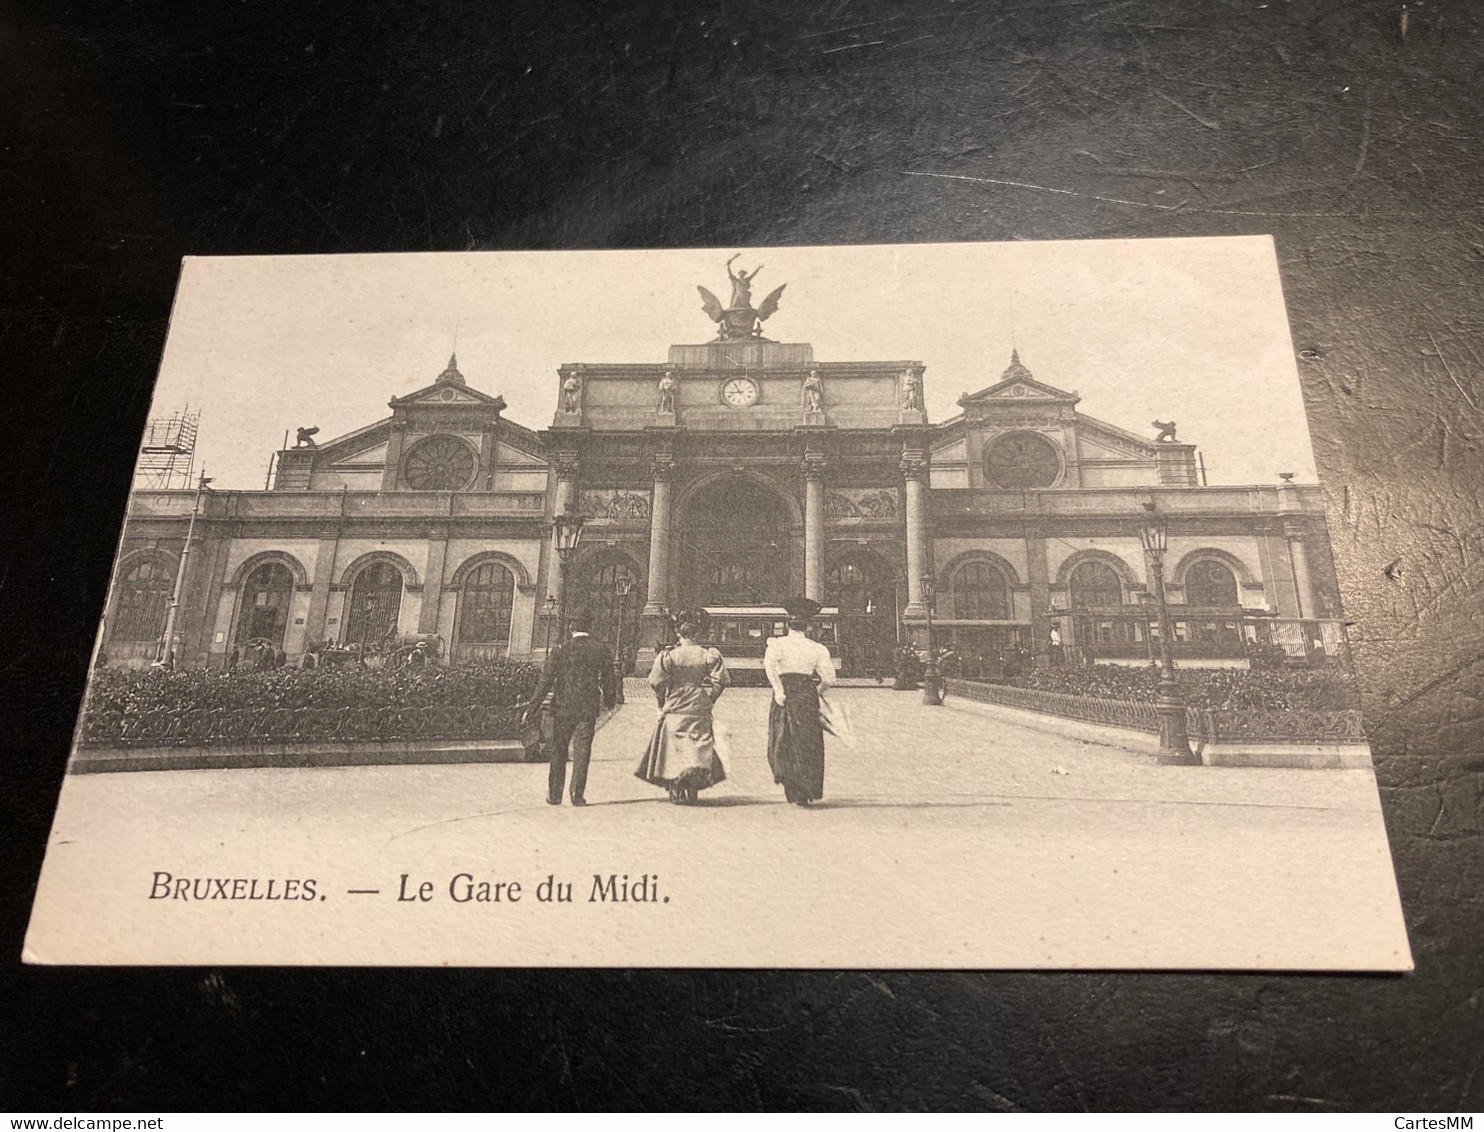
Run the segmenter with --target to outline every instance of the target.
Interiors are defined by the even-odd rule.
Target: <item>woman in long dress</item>
[[[765,648],[764,669],[774,694],[769,717],[768,759],[777,783],[783,785],[787,801],[804,807],[823,797],[824,763],[824,729],[821,719],[820,693],[835,680],[834,665],[827,648],[807,636],[808,619],[821,609],[818,603],[807,598],[796,598],[784,603],[789,616],[787,636],[770,638]]]
[[[730,682],[719,650],[699,644],[709,619],[704,610],[682,612],[677,628],[678,643],[659,652],[648,679],[659,704],[660,715],[650,744],[635,773],[642,780],[667,788],[672,803],[695,804],[699,791],[725,779],[725,770],[717,751],[712,719],[712,707]]]

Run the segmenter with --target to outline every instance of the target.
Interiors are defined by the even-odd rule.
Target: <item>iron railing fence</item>
[[[1255,710],[1187,708],[1187,729],[1191,738],[1207,742],[1322,743],[1365,743],[1360,710],[1299,710],[1289,709]],[[1159,734],[1159,717],[1153,701],[1118,700],[952,679],[946,682],[949,693],[965,699],[1091,723]]]

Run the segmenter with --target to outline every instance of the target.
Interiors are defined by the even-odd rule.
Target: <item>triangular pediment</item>
[[[958,401],[959,406],[980,405],[1005,401],[1023,403],[1027,401],[1044,403],[1049,402],[1066,405],[1076,405],[1080,399],[1075,393],[1070,393],[1035,380],[1030,371],[1021,362],[1017,351],[1012,351],[1011,361],[998,382],[974,394],[963,394]]]
[[[958,402],[960,406],[1004,401],[1017,402],[1030,401],[1051,402],[1074,405],[1081,400],[1077,395],[1045,384],[1028,377],[1017,376],[1002,381],[977,393],[963,395]]]
[[[491,396],[465,386],[449,382],[439,382],[399,398],[395,398],[389,403],[395,408],[417,405],[464,405],[492,407],[502,411],[505,406],[504,398],[497,396]]]

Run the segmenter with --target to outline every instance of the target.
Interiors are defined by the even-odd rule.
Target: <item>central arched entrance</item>
[[[891,673],[897,638],[899,596],[896,569],[877,553],[864,547],[850,547],[833,554],[824,579],[825,605],[837,609],[838,668],[842,675],[883,675]]]
[[[790,595],[792,559],[791,511],[784,499],[770,486],[745,476],[728,476],[703,485],[684,502],[679,522],[679,604],[730,607],[761,605],[776,606]]]

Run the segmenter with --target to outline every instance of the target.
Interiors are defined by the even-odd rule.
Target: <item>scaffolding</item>
[[[141,489],[164,490],[182,490],[191,488],[194,465],[194,453],[200,414],[199,410],[193,411],[188,407],[169,416],[150,419],[145,430],[135,474],[135,486]]]

